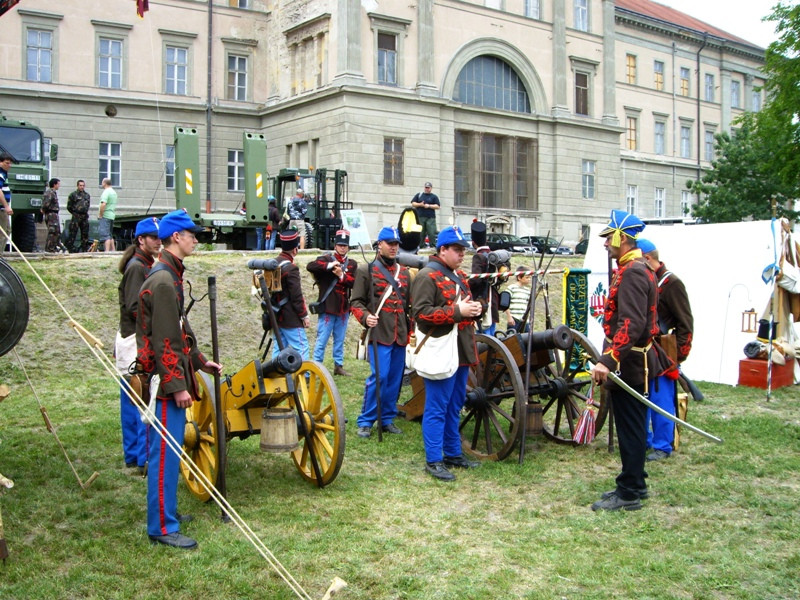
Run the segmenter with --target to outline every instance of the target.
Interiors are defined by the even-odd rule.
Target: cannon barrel
[[[256,258],[248,260],[247,265],[248,269],[257,270],[272,271],[278,269],[278,261],[274,258]]]
[[[262,377],[266,379],[291,373],[297,372],[300,368],[303,362],[301,355],[295,348],[287,347],[280,351],[276,357],[268,362],[262,365]]]
[[[573,336],[569,327],[563,324],[553,328],[538,332],[519,334],[520,344],[523,349],[527,349],[528,345],[528,337],[532,335],[531,344],[532,351],[536,351],[548,349],[555,349],[566,350],[570,348],[573,343]]]
[[[421,269],[427,265],[429,257],[428,256],[416,254],[408,252],[401,251],[397,254],[396,258],[399,264],[410,268]]]

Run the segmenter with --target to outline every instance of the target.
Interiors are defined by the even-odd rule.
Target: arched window
[[[453,99],[462,103],[523,113],[531,113],[528,95],[522,82],[513,68],[501,59],[493,56],[478,56],[467,63],[458,75]]]

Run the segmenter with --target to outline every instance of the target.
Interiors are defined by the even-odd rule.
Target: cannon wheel
[[[551,383],[551,392],[543,399],[543,432],[545,436],[559,443],[577,445],[572,439],[578,419],[585,408],[592,385],[588,362],[596,362],[600,355],[584,334],[575,330],[571,330],[575,343],[571,348],[563,353],[557,353],[556,363],[548,366]],[[600,431],[606,419],[607,413],[607,405],[604,393],[596,390],[594,400],[599,406],[596,413],[595,428],[596,434]]]
[[[515,360],[505,345],[495,337],[477,333],[475,339],[479,350],[478,365],[469,372],[467,387],[467,402],[462,412],[460,427],[463,451],[474,457],[492,460],[502,460],[511,453],[517,441],[523,421],[516,416],[526,413],[520,409],[526,402],[523,382]]]
[[[304,361],[294,378],[300,404],[300,410],[311,437],[313,451],[319,464],[322,480],[321,485],[317,478],[306,441],[298,427],[299,448],[291,453],[296,466],[304,478],[322,487],[332,482],[337,476],[344,458],[345,440],[344,416],[341,399],[332,377],[324,365],[313,361]],[[294,398],[289,398],[290,405],[295,411]]]
[[[226,434],[218,435],[215,413],[216,397],[215,399],[213,378],[206,373],[198,372],[196,378],[200,400],[193,403],[186,411],[186,422],[183,448],[203,475],[216,487],[219,478],[221,461],[220,457],[225,457],[226,447]],[[211,499],[211,495],[203,486],[199,477],[190,471],[187,465],[181,460],[180,470],[191,492],[200,500],[205,502]]]

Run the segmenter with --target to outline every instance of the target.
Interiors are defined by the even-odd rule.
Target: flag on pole
[[[144,13],[149,10],[149,0],[136,0],[137,4],[137,14],[140,18],[144,18]]]

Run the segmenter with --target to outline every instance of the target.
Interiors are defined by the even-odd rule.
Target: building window
[[[233,7],[245,9],[250,9],[250,0],[229,0],[229,6]]]
[[[458,75],[455,87],[454,100],[462,103],[523,113],[530,113],[530,103],[524,84],[512,67],[499,58],[491,56],[478,56],[467,63]]]
[[[690,72],[689,68],[681,67],[680,70],[680,95],[687,97],[690,95]]]
[[[705,101],[710,102],[714,102],[715,94],[715,78],[713,74],[705,74],[704,97]]]
[[[575,72],[575,113],[581,115],[589,116],[589,74],[581,72]]]
[[[589,160],[582,160],[582,198],[587,199],[595,199],[595,176],[596,162]]]
[[[537,19],[541,19],[540,12],[540,0],[525,0],[524,5],[524,11],[525,16],[530,18]]]
[[[689,215],[690,213],[693,197],[693,195],[687,190],[682,190],[681,195],[680,210],[682,215]]]
[[[633,214],[637,214],[638,202],[638,186],[634,185],[627,185],[626,202],[626,212]]]
[[[166,145],[165,150],[165,183],[166,189],[171,190],[175,189],[175,145]]]
[[[680,130],[680,154],[681,158],[691,158],[691,127],[686,125],[681,125]]]
[[[657,218],[663,218],[665,215],[665,188],[655,188],[654,209],[654,216]]]
[[[383,183],[389,185],[403,185],[404,181],[403,175],[404,171],[404,140],[395,138],[384,138],[384,174]]]
[[[227,190],[231,192],[244,192],[244,152],[241,150],[228,150],[228,159]]]
[[[112,186],[117,187],[121,186],[121,143],[111,142],[99,142],[99,175],[98,182],[101,186],[103,178],[110,178]]]
[[[459,206],[469,206],[513,210],[537,210],[536,172],[537,150],[536,141],[523,138],[499,136],[477,132],[456,130],[455,134],[454,155],[454,180],[455,184],[454,205]]]
[[[166,46],[165,75],[165,93],[179,95],[188,95],[188,49],[174,46]]]
[[[637,144],[638,134],[638,118],[629,116],[626,120],[626,148],[629,150],[637,150],[638,146]]]
[[[740,93],[740,81],[731,81],[731,85],[730,89],[731,93],[731,108],[741,108]]]
[[[654,86],[656,90],[660,91],[664,91],[664,62],[656,60],[654,63]]]
[[[122,61],[123,41],[115,39],[99,38],[98,75],[98,87],[117,89],[122,89]]]
[[[636,56],[631,54],[626,54],[626,82],[629,84],[636,84]]]
[[[761,109],[761,89],[754,89],[752,92],[752,112],[759,112]]]
[[[665,135],[666,125],[664,121],[656,121],[654,127],[654,153],[658,155],[664,155],[666,151],[665,148]]]
[[[588,0],[574,0],[574,26],[577,30],[586,32],[589,31],[589,25]]]
[[[238,55],[230,54],[228,57],[228,69],[227,100],[247,101],[247,83],[248,61],[247,57]]]
[[[389,85],[397,85],[397,36],[392,34],[378,32],[378,83]]]
[[[714,149],[714,132],[711,130],[706,130],[704,134],[704,152],[705,160],[709,162],[713,161],[715,156]]]
[[[53,32],[44,30],[34,29],[27,29],[26,54],[26,69],[28,81],[47,82],[52,82],[53,46]]]

